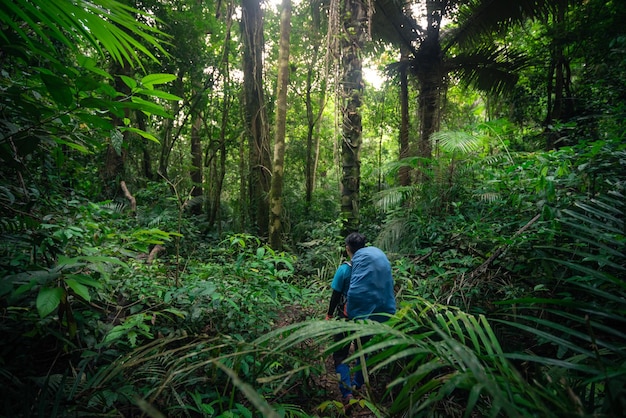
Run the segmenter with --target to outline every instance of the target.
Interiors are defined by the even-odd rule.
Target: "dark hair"
[[[345,239],[345,243],[350,249],[352,253],[354,253],[361,248],[365,247],[366,242],[366,238],[363,234],[356,232],[351,232]]]

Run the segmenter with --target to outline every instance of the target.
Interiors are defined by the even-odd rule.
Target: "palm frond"
[[[554,296],[549,298],[526,298],[506,302],[517,306],[517,314],[514,320],[501,321],[506,325],[517,330],[519,335],[525,335],[535,341],[533,351],[509,353],[506,357],[546,367],[550,375],[577,375],[575,388],[566,385],[561,388],[584,401],[585,409],[592,413],[599,411],[620,411],[622,407],[619,397],[625,396],[626,392],[623,387],[613,386],[611,382],[622,382],[626,380],[626,319],[626,283],[622,278],[626,269],[626,243],[624,239],[624,212],[626,205],[623,199],[615,199],[608,193],[597,198],[576,202],[568,209],[560,210],[558,219],[559,229],[553,231],[560,245],[540,247],[546,256],[542,257],[541,262],[552,267],[565,278],[550,290]],[[551,379],[544,384],[553,390],[564,382]]]
[[[376,40],[381,40],[392,43],[397,45],[401,44],[409,48],[413,48],[413,42],[422,35],[423,30],[411,14],[407,13],[408,7],[406,0],[378,0],[374,3],[375,9],[371,21],[371,25],[372,37]]]
[[[143,43],[134,38],[135,36],[166,55],[166,51],[159,45],[158,35],[164,41],[166,35],[156,28],[136,20],[136,16],[145,14],[115,0],[102,0],[70,2],[63,0],[12,0],[4,3],[6,12],[0,13],[0,21],[15,32],[23,42],[35,50],[30,33],[36,34],[49,47],[53,47],[53,41],[57,41],[72,49],[86,42],[99,52],[108,51],[115,61],[141,65],[140,52],[154,61],[158,60]],[[4,41],[9,40],[3,35]]]
[[[466,417],[474,411],[489,410],[489,415],[524,416],[528,413],[540,413],[544,416],[554,416],[535,388],[523,379],[505,356],[494,331],[485,317],[467,314],[455,308],[440,306],[418,298],[408,303],[388,323],[339,321],[313,321],[296,324],[270,333],[256,340],[255,345],[268,348],[277,355],[288,352],[309,338],[322,342],[331,340],[333,335],[341,332],[350,334],[345,340],[336,344],[329,343],[326,353],[330,353],[337,346],[357,337],[372,336],[371,342],[355,352],[346,361],[367,355],[367,370],[372,374],[387,368],[393,368],[394,379],[388,383],[388,394],[393,399],[389,414],[396,416],[433,416],[454,393],[461,391],[467,395]]]
[[[414,193],[414,186],[400,186],[402,187],[397,187],[380,191],[373,198],[375,206],[383,211],[388,211],[399,206],[406,199],[408,195]]]
[[[385,223],[380,231],[376,240],[376,245],[387,250],[391,250],[399,248],[398,243],[401,242],[409,231],[407,225],[407,220],[402,218],[393,218]]]
[[[450,153],[459,153],[468,154],[480,149],[480,140],[475,136],[463,131],[440,131],[432,134],[431,139],[443,150]]]
[[[499,94],[511,90],[517,82],[518,78],[518,71],[528,65],[528,60],[521,54],[510,51],[492,44],[473,50],[469,53],[462,52],[449,59],[447,63],[451,71],[456,72],[461,80],[474,87],[482,91],[490,93]]]
[[[465,46],[479,41],[490,35],[504,31],[513,24],[518,24],[530,18],[544,17],[558,7],[569,4],[571,0],[523,0],[517,1],[513,4],[507,0],[472,0],[462,2],[457,12],[455,20],[457,24],[448,37],[446,49],[455,45]]]

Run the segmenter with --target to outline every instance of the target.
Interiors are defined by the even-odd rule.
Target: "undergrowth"
[[[354,353],[353,359],[367,354],[370,385],[354,407],[373,416],[498,416],[610,416],[623,410],[625,376],[624,287],[624,155],[623,145],[603,142],[520,159],[516,165],[494,166],[462,184],[468,193],[491,193],[499,199],[452,200],[435,213],[418,196],[454,196],[431,189],[397,190],[409,199],[389,211],[383,231],[376,242],[387,250],[393,266],[399,311],[386,325],[322,321],[328,301],[330,280],[343,256],[338,222],[311,228],[298,245],[298,253],[273,251],[256,236],[229,233],[218,239],[202,234],[191,215],[175,216],[176,207],[167,207],[156,222],[149,207],[140,207],[135,215],[119,202],[52,198],[36,210],[47,215],[33,219],[16,212],[1,223],[1,306],[0,383],[3,387],[1,413],[5,416],[258,416],[338,416],[344,413],[329,385],[320,387],[335,332],[346,330],[354,336],[375,335],[370,344]]]

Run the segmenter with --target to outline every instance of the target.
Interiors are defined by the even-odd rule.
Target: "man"
[[[396,309],[393,280],[389,261],[383,251],[375,247],[365,247],[366,239],[363,234],[355,232],[348,235],[345,240],[347,254],[351,259],[351,272],[343,265],[338,268],[332,283],[333,293],[326,319],[332,318],[336,308],[340,303],[342,293],[347,301],[343,310],[344,314],[339,316],[354,320],[367,319],[383,322],[395,313]],[[343,398],[344,404],[348,404],[352,398],[352,387],[360,388],[364,382],[363,374],[360,370],[356,374],[353,381],[350,377],[350,368],[344,362],[349,353],[349,344],[333,353],[336,371],[339,375],[340,381],[339,385]],[[346,272],[350,275],[349,284],[346,291],[345,282],[347,277]],[[340,334],[334,340],[340,341],[344,336]],[[365,344],[370,338],[364,338],[361,344]]]

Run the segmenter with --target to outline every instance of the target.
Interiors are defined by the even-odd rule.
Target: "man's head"
[[[360,233],[356,232],[351,232],[345,239],[346,249],[351,257],[358,250],[365,247],[366,239],[364,235]]]

